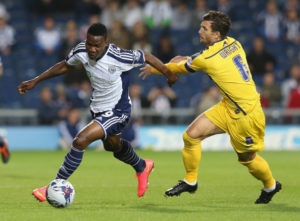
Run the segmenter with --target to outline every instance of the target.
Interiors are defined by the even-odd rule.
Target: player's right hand
[[[30,80],[22,82],[18,87],[18,91],[20,94],[24,94],[28,91],[26,90],[30,90],[34,88],[36,84],[36,82],[33,78],[33,80]]]

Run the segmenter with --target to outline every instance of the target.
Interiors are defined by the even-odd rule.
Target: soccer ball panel
[[[61,208],[65,207],[69,205],[73,202],[75,195],[75,190],[71,183],[69,181],[61,179],[55,179],[49,184],[46,193],[47,201],[53,206],[57,208]]]

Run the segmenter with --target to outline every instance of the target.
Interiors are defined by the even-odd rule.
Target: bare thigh
[[[198,139],[202,140],[208,137],[217,134],[221,134],[226,132],[224,131],[218,127],[212,122],[211,122],[207,116],[203,113],[204,114],[199,115],[188,127],[186,131],[187,133],[191,138]]]
[[[93,121],[92,121],[81,130],[76,136],[73,141],[73,146],[78,149],[81,150],[85,149],[88,145],[95,141],[103,138],[104,137],[104,133],[102,128],[97,122]]]

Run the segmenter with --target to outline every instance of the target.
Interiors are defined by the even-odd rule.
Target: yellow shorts
[[[204,113],[214,124],[223,130],[230,135],[231,143],[234,148],[238,153],[262,151],[264,149],[265,121],[265,116],[259,101],[257,103],[252,111],[246,115],[244,115],[237,119],[231,118],[225,105],[224,99],[217,104],[208,110]]]

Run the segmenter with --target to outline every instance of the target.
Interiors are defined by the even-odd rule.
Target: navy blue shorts
[[[101,126],[104,132],[104,139],[105,139],[109,136],[116,135],[120,135],[123,129],[127,124],[129,120],[130,114],[126,112],[122,112],[115,110],[110,110],[112,111],[107,111],[99,113],[94,113],[92,112],[93,119]]]

